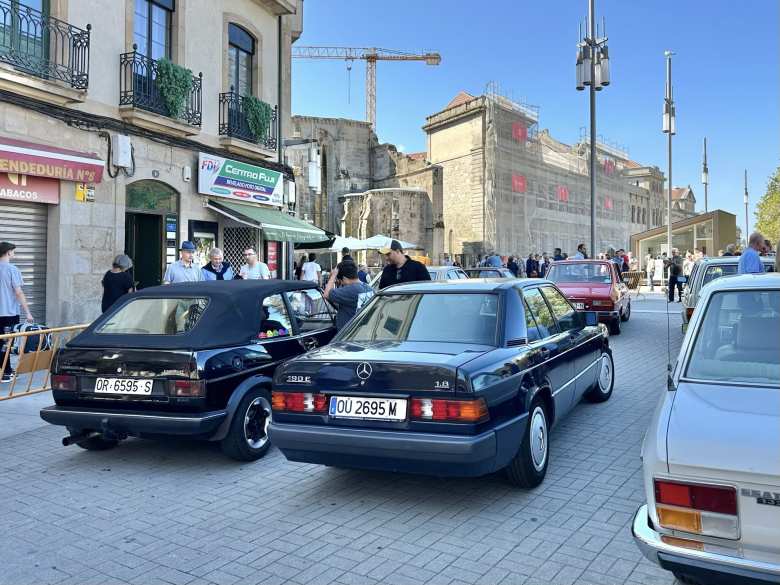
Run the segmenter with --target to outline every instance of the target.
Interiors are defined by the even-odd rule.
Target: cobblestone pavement
[[[672,577],[642,558],[629,533],[632,514],[643,501],[639,447],[651,414],[665,385],[666,337],[665,303],[652,299],[633,305],[636,310],[620,336],[613,337],[617,379],[612,400],[602,405],[581,404],[553,432],[550,468],[544,484],[531,492],[514,489],[499,475],[475,479],[448,479],[334,469],[287,462],[276,449],[256,464],[242,465],[225,459],[214,444],[129,440],[111,452],[89,452],[60,446],[63,429],[42,425],[0,439],[0,583],[13,585],[55,583],[221,584],[432,584],[671,584]],[[675,357],[681,338],[677,308],[671,316],[672,353]]]

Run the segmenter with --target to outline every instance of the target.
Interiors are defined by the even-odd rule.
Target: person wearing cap
[[[389,247],[379,249],[380,254],[385,256],[388,262],[384,268],[380,279],[379,286],[380,290],[395,284],[431,280],[430,274],[425,266],[421,263],[412,259],[404,253],[403,246],[396,240],[392,240]]]
[[[163,279],[164,284],[172,284],[186,282],[199,282],[204,280],[202,272],[200,267],[195,265],[193,258],[196,248],[192,242],[188,241],[184,241],[181,245],[180,250],[180,259],[168,266]]]
[[[132,261],[127,255],[121,254],[115,257],[112,264],[112,268],[106,272],[101,282],[103,289],[103,294],[101,304],[101,308],[102,312],[106,312],[116,301],[126,294],[131,292],[135,289],[132,275],[129,271],[133,266]]]

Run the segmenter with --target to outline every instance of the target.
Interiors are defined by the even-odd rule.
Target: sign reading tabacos
[[[99,183],[102,179],[104,165],[103,161],[94,155],[31,143],[24,141],[4,138],[0,138],[0,172],[49,178],[68,181],[88,183]]]
[[[198,191],[202,194],[280,207],[283,205],[283,174],[277,171],[221,157],[200,153],[199,160]]]
[[[59,204],[59,189],[60,185],[58,180],[23,175],[0,173],[0,199],[4,199],[18,201],[54,204]]]

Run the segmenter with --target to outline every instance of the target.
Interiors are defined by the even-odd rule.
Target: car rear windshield
[[[495,346],[496,340],[498,296],[494,294],[474,293],[430,293],[426,294],[403,294],[380,296],[359,315],[340,340],[359,342],[388,341],[450,342],[472,343]]]
[[[553,264],[550,268],[547,274],[547,279],[556,282],[562,282],[566,283],[577,282],[599,284],[608,284],[612,282],[612,278],[609,265],[604,264]]]
[[[692,379],[728,382],[744,382],[780,386],[780,291],[726,291],[713,294],[705,310],[700,327],[692,348],[685,375]]]
[[[97,334],[158,335],[174,335],[184,333],[193,329],[199,321],[208,304],[208,298],[137,298],[124,305],[95,330]]]

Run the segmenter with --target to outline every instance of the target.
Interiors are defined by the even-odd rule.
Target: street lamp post
[[[744,194],[743,198],[745,209],[745,238],[746,248],[749,241],[749,230],[748,207],[749,199],[747,181],[747,171],[745,168],[744,175]]]
[[[596,103],[595,92],[610,84],[610,78],[609,55],[606,36],[599,37],[595,23],[595,0],[589,0],[588,18],[585,34],[577,44],[576,75],[576,90],[584,90],[585,86],[589,86],[590,118],[590,220],[590,248],[592,257],[596,257],[596,237],[595,233],[596,217],[596,147],[595,143],[596,131]]]
[[[668,179],[667,202],[668,211],[667,222],[667,250],[668,258],[672,258],[672,138],[676,131],[676,121],[675,110],[672,87],[672,81],[671,58],[674,53],[670,50],[665,51],[666,63],[666,87],[663,114],[663,133],[668,134]]]
[[[701,178],[701,182],[704,184],[705,204],[705,213],[708,212],[708,187],[709,181],[707,159],[707,140],[704,136],[703,163]]]

